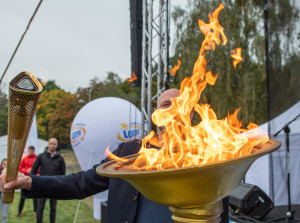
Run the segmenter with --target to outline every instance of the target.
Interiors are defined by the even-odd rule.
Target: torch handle
[[[3,195],[2,198],[2,202],[8,204],[12,203],[14,199],[14,195],[15,191],[13,188],[13,191],[1,194]]]
[[[14,190],[13,188],[11,192],[2,193],[2,202],[8,204],[12,203],[14,199],[15,188]],[[8,173],[6,169],[6,179],[5,177],[6,182],[9,182],[14,180],[18,178],[13,176],[10,176],[9,170]]]

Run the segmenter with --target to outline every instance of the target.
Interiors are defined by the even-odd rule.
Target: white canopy
[[[1,136],[0,139],[0,163],[3,158],[7,158],[7,135],[3,136]],[[42,139],[38,139],[38,144],[37,142],[38,146],[37,144],[36,154],[38,154],[44,152],[45,148],[46,147],[48,146],[48,142],[47,141]]]
[[[275,138],[273,135],[283,128],[287,124],[294,119],[300,114],[300,100],[299,102],[269,122],[270,124],[270,130],[271,138],[281,141],[281,145],[280,149],[272,153],[271,155],[262,157],[253,164],[245,176],[246,183],[256,185],[262,189],[273,201],[276,206],[281,205],[288,205],[287,172],[287,164],[286,160],[287,155],[286,144],[286,135],[284,131],[281,131]],[[298,118],[288,125],[290,129],[289,137],[290,165],[290,178],[291,200],[291,204],[300,204],[300,178],[298,174],[300,173],[300,118]],[[268,130],[268,122],[260,126],[266,133]]]

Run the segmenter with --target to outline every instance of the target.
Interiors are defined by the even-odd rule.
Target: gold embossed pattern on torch
[[[38,103],[40,95],[42,91],[42,86],[36,77],[32,74],[28,72],[23,72],[18,75],[10,82],[9,87],[8,112],[8,131],[7,164],[7,168],[6,181],[8,182],[16,179],[18,172],[19,166],[23,153],[28,136]],[[3,194],[3,203],[12,203],[14,196],[14,191]]]

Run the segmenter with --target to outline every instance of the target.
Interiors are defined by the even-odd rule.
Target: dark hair
[[[6,159],[8,158],[4,158],[1,162],[1,166],[3,162],[8,160]]]
[[[28,151],[30,149],[34,149],[35,151],[35,147],[33,146],[29,146]]]

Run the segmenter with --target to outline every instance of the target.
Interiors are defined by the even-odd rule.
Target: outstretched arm
[[[73,199],[82,199],[100,192],[107,190],[109,182],[109,178],[101,176],[96,173],[96,167],[99,165],[95,165],[93,168],[86,171],[82,171],[75,174],[68,175],[52,176],[32,176],[32,181],[31,190],[22,190],[23,196],[30,198],[48,198],[64,200]]]
[[[82,171],[75,174],[60,176],[25,176],[19,173],[17,180],[6,183],[5,179],[6,171],[3,171],[0,177],[0,188],[1,192],[8,192],[15,188],[22,189],[23,196],[26,198],[48,198],[64,200],[73,199],[82,199],[86,197],[90,196],[108,189],[109,178],[101,176],[96,173],[96,167],[99,165],[95,165],[92,169],[86,171]]]

